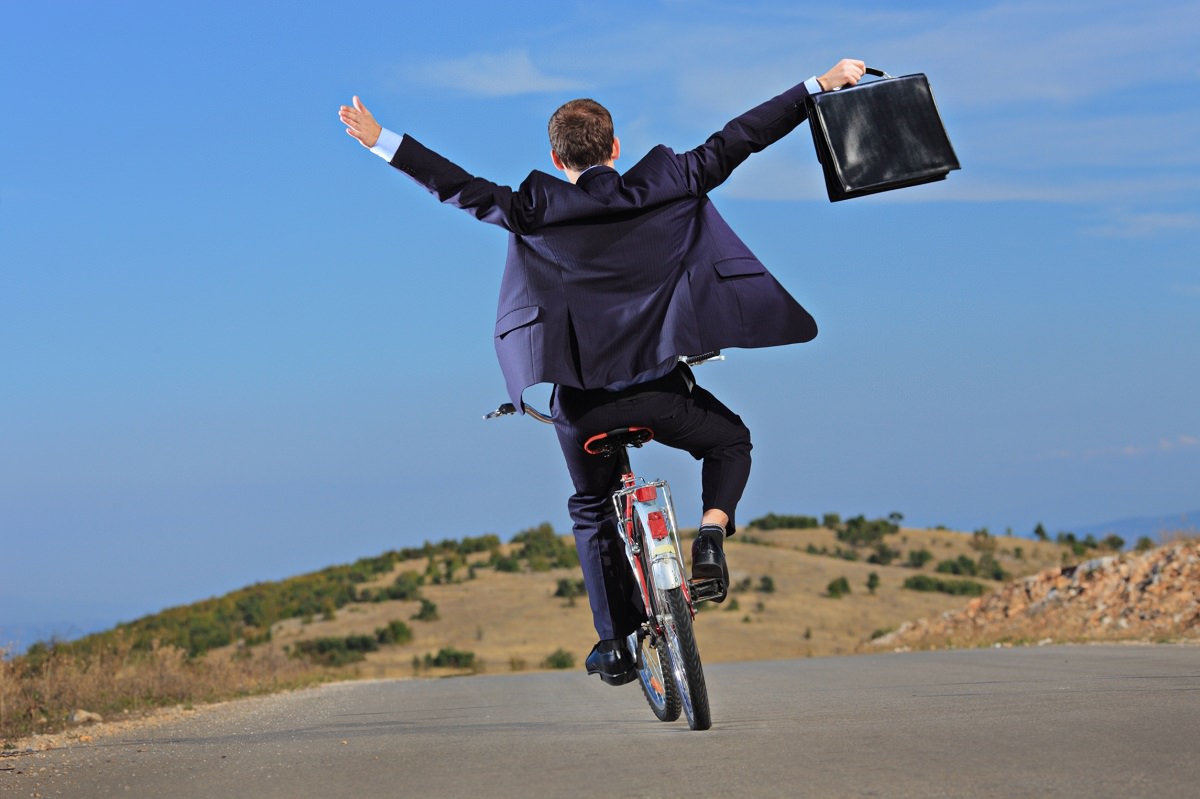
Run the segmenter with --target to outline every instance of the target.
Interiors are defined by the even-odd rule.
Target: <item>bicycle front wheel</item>
[[[681,701],[670,667],[670,662],[664,641],[649,634],[639,634],[639,662],[638,677],[644,695],[654,714],[660,721],[671,722],[679,718],[681,711]]]
[[[673,588],[662,592],[667,612],[664,622],[664,636],[666,640],[671,670],[689,726],[693,730],[705,730],[711,728],[711,716],[707,691],[701,660],[694,635],[692,615],[682,588]]]

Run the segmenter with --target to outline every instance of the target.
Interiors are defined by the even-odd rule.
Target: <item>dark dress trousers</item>
[[[704,459],[705,506],[721,492],[738,500],[749,469],[749,437],[739,419],[692,381],[688,372],[671,369],[679,356],[737,347],[763,347],[810,341],[817,333],[815,322],[727,225],[706,196],[747,158],[794,130],[806,117],[803,83],[735,118],[698,148],[682,153],[657,145],[624,174],[604,165],[586,170],[575,184],[536,170],[515,190],[475,176],[406,135],[390,162],[443,201],[510,232],[497,312],[495,346],[510,398],[519,409],[525,388],[543,382],[556,384],[559,437],[577,490],[569,505],[598,634],[604,639],[629,632],[640,609],[631,606],[607,498],[613,476],[580,449],[577,442],[600,430],[572,424],[586,413],[598,423],[653,416],[659,420],[658,439]],[[694,414],[682,441],[660,427],[674,395]],[[615,416],[595,413],[596,408],[650,393],[656,410]],[[744,466],[721,464],[717,449]],[[733,488],[720,489],[721,471]]]

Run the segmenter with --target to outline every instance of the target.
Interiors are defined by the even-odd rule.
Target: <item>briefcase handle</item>
[[[889,79],[893,77],[885,71],[872,67],[867,66],[865,69],[866,74],[876,77]],[[843,88],[847,88],[844,86],[834,87],[833,91],[837,91]]]

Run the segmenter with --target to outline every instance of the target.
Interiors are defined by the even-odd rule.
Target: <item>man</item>
[[[706,196],[749,156],[785,136],[805,119],[807,95],[857,83],[866,70],[862,61],[844,59],[820,77],[813,77],[733,120],[699,147],[679,155],[660,144],[623,175],[613,168],[622,151],[607,109],[590,99],[573,100],[560,107],[548,122],[552,162],[568,181],[535,170],[516,190],[474,176],[411,138],[382,128],[358,98],[338,111],[347,133],[445,202],[510,231],[508,253],[498,306],[495,345],[511,399],[519,409],[524,389],[543,381],[555,384],[552,406],[557,433],[576,492],[567,503],[599,641],[587,658],[586,669],[613,685],[634,680],[633,657],[623,640],[643,622],[644,612],[623,554],[609,497],[619,482],[614,460],[586,455],[581,445],[591,435],[624,426],[650,426],[659,442],[685,450],[702,462],[702,516],[692,553],[692,577],[729,579],[722,541],[735,530],[735,510],[749,476],[751,441],[743,421],[699,385],[680,357],[732,347],[761,347],[808,341],[816,335],[815,323],[723,221]]]

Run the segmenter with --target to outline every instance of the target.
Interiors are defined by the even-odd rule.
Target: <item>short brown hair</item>
[[[608,162],[612,156],[614,133],[611,115],[602,105],[591,99],[581,98],[567,102],[554,112],[549,121],[548,129],[551,147],[565,165],[571,169],[582,170],[594,165]]]

